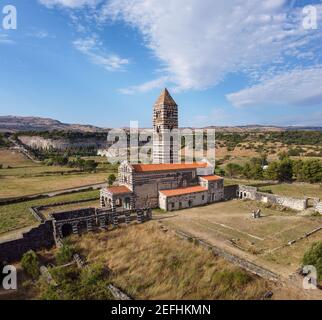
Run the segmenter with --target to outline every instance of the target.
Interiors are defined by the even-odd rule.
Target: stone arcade
[[[118,179],[119,185],[101,189],[100,200],[101,207],[109,209],[113,212],[146,208],[160,208],[168,211],[203,205],[223,200],[224,196],[224,187],[223,178],[214,175],[214,167],[210,162],[205,159],[200,162],[186,163],[179,163],[178,118],[178,106],[170,95],[167,89],[164,89],[155,104],[153,118],[153,164],[132,164],[127,161],[122,162],[119,167]]]

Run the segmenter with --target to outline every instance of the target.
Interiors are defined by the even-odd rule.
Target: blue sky
[[[167,86],[180,107],[180,126],[189,126],[263,124],[288,125],[322,125],[322,1],[250,0],[228,0],[222,1],[202,0],[0,0],[0,14],[4,5],[11,4],[16,6],[18,14],[18,30],[5,30],[0,27],[0,115],[16,115],[50,117],[64,122],[90,124],[106,127],[128,126],[131,120],[138,120],[141,127],[151,126],[152,106],[162,88]],[[303,7],[307,5],[314,5],[317,15],[317,29],[303,29]]]

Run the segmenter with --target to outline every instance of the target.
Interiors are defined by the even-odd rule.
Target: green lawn
[[[59,166],[47,166],[37,163],[31,161],[15,150],[0,149],[0,164],[3,164],[4,168],[0,170],[0,198],[16,197],[41,193],[76,187],[105,182],[111,173],[117,174],[117,165],[113,165],[100,162],[96,172],[82,172],[74,168],[63,167]],[[105,159],[100,157],[87,157],[87,159],[100,160]],[[11,168],[7,168],[9,164]]]
[[[82,192],[66,195],[43,199],[41,199],[14,204],[0,206],[0,234],[9,231],[37,224],[37,222],[29,211],[29,207],[36,206],[56,203],[59,202],[64,202],[78,200],[88,199],[99,196],[99,190],[94,191],[90,191]],[[97,205],[100,203],[97,199]]]

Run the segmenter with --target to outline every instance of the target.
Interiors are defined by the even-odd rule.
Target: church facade
[[[100,203],[103,208],[110,209],[115,212],[127,210],[149,208],[160,208],[167,211],[177,210],[211,203],[222,200],[224,196],[224,187],[223,178],[214,175],[214,166],[205,159],[200,162],[186,163],[179,162],[178,115],[178,107],[166,88],[165,88],[154,105],[153,120],[153,164],[133,164],[126,161],[122,162],[119,167],[118,180],[118,186],[113,186],[101,189],[100,198]]]

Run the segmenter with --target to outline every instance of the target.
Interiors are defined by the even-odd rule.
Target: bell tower
[[[169,93],[166,87],[161,93],[159,97],[154,106],[153,119],[153,163],[178,163],[178,150],[179,152],[178,143],[178,107],[176,103]]]

